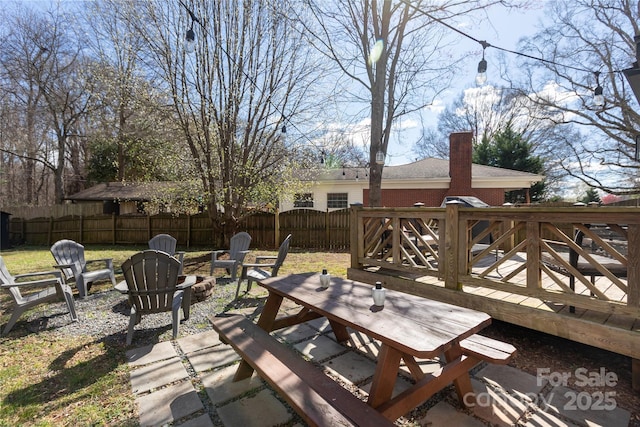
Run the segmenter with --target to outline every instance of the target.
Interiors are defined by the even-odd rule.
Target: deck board
[[[529,297],[514,293],[510,294],[506,292],[479,287],[471,290],[471,286],[465,286],[465,292],[469,292],[475,295],[496,299],[535,309],[576,317],[583,320],[607,326],[610,318],[611,326],[619,328],[619,325],[628,325],[634,318],[620,315],[613,316],[609,313],[598,312],[593,310],[587,310],[575,307],[575,312],[571,313],[568,305],[542,301],[537,298]],[[613,301],[626,301],[626,294],[612,282],[603,276],[596,276],[595,281],[596,287],[605,294],[607,298]],[[500,266],[501,275],[506,276],[526,262],[526,255],[523,255],[516,260],[509,260]],[[562,290],[550,277],[542,276],[542,288],[549,290]],[[589,288],[576,279],[575,284],[577,294],[589,296],[592,292]],[[526,283],[526,270],[510,279],[510,283]],[[473,269],[474,274],[483,271],[486,267]],[[631,325],[621,328],[631,330]],[[568,276],[566,282],[567,286],[569,282]]]

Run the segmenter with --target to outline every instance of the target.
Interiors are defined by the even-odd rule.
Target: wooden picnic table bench
[[[293,350],[283,344],[241,314],[226,317],[210,317],[213,327],[220,335],[221,341],[230,344],[244,360],[248,362],[257,372],[266,381],[278,392],[310,426],[393,426],[392,422],[330,378],[316,366],[305,360]]]
[[[371,285],[334,277],[329,288],[321,288],[318,274],[308,273],[266,279],[258,282],[270,292],[257,324],[262,331],[268,332],[322,317],[327,317],[338,342],[346,342],[350,336],[349,328],[380,342],[376,368],[367,401],[367,405],[389,421],[393,421],[422,403],[453,381],[461,406],[467,406],[473,402],[473,390],[468,372],[479,362],[507,363],[515,352],[515,348],[509,344],[478,335],[479,331],[490,323],[491,317],[484,313],[387,289],[387,298],[383,307],[374,306],[371,297]],[[269,341],[255,332],[255,327],[243,322],[240,328],[235,328],[241,336],[250,334],[253,344],[242,347],[239,342],[246,339],[229,332],[224,321],[213,318],[214,328],[225,331],[223,338],[241,353],[242,359],[233,381],[249,378],[255,369],[270,382],[277,382],[281,369],[275,359],[283,361],[286,368],[294,372],[299,379],[296,387],[305,383],[315,375],[306,368],[292,368],[291,354],[283,352],[286,346],[269,336]],[[415,380],[415,384],[394,397],[393,393],[402,360]],[[425,374],[416,360],[438,358],[445,354],[443,366],[438,372]],[[337,402],[333,393],[351,393],[336,384],[319,391],[311,386],[322,399]],[[301,305],[299,313],[277,317],[281,304],[285,298]],[[275,386],[287,399],[296,399],[295,387],[279,389]],[[296,410],[309,416],[307,407],[298,402],[292,404]],[[350,418],[357,426],[361,422]],[[298,354],[294,356],[307,364]],[[341,407],[338,412],[345,415]],[[344,401],[354,401],[345,397]]]

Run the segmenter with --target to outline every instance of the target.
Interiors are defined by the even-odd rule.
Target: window
[[[327,208],[348,208],[348,193],[327,193]]]
[[[299,193],[295,195],[294,204],[294,208],[312,208],[314,207],[314,203],[313,196],[311,193]]]

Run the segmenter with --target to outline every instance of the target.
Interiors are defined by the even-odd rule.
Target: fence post
[[[540,245],[541,241],[541,225],[538,221],[530,220],[526,224],[526,239],[527,243],[526,250],[527,284],[527,288],[536,290],[541,288],[542,284],[542,272],[540,268],[541,249]]]
[[[116,212],[112,213],[112,244],[115,245],[116,243],[116,217],[115,213]]]
[[[151,220],[150,215],[151,214],[147,213],[147,241],[151,239],[153,236],[152,237]]]
[[[52,239],[53,217],[51,216],[50,215],[49,220],[48,236],[47,238],[48,246],[51,246],[52,244]]]
[[[350,242],[351,264],[351,268],[356,269],[360,268],[359,259],[360,254],[364,252],[364,238],[363,227],[358,218],[358,213],[361,209],[361,205],[352,204],[350,211]]]
[[[444,250],[440,254],[441,261],[444,265],[445,288],[449,289],[460,290],[459,281],[459,251],[467,251],[466,246],[460,248],[460,237],[459,208],[462,202],[456,201],[446,203],[445,222]],[[442,244],[442,237],[440,237],[441,241]]]
[[[186,247],[189,248],[190,246],[191,225],[191,223],[192,217],[188,212],[187,217],[187,232]]]
[[[627,305],[634,307],[640,306],[640,283],[638,282],[640,279],[640,259],[637,258],[640,256],[640,224],[628,224],[628,246],[627,251],[628,269],[628,275],[627,280],[628,286]]]
[[[274,247],[277,248],[279,247],[280,237],[280,226],[279,217],[280,213],[279,208],[276,207],[275,211],[274,220]]]
[[[80,242],[84,241],[83,240],[83,215],[80,215],[80,222],[79,226]]]
[[[329,249],[330,245],[330,229],[329,225],[330,217],[329,208],[327,208],[325,214],[325,227],[324,250]]]

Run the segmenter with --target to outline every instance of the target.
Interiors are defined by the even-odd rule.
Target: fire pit
[[[191,286],[191,294],[193,299],[198,302],[205,300],[212,295],[216,282],[215,277],[211,276],[196,276],[196,283]],[[181,277],[178,282],[184,281],[184,277]]]

